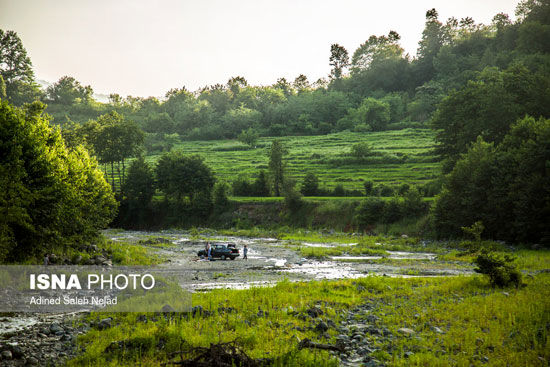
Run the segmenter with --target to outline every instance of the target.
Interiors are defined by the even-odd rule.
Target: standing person
[[[243,259],[247,259],[248,248],[246,244],[245,243],[243,250]]]
[[[44,259],[44,264],[45,266],[49,265],[50,261],[49,259],[49,255],[47,254],[45,254]]]
[[[207,252],[208,260],[210,261],[212,260],[211,251],[211,246],[209,242],[207,242]]]

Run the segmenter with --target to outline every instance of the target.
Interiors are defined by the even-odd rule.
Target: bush
[[[333,189],[332,196],[337,197],[342,197],[346,196],[346,191],[343,186],[342,184],[339,184]]]
[[[393,196],[394,192],[394,189],[390,186],[388,186],[383,184],[379,186],[378,185],[376,192],[377,190],[378,195],[384,197],[389,197]]]
[[[522,285],[522,276],[513,263],[515,258],[507,254],[501,255],[489,251],[484,248],[474,261],[478,268],[474,269],[476,272],[487,275],[489,278],[490,284],[494,287],[501,287],[514,286],[518,287]]]
[[[378,223],[384,211],[385,202],[380,199],[376,198],[368,198],[363,200],[359,206],[356,211],[356,221],[359,227],[363,229],[374,225]]]
[[[219,211],[223,211],[223,210],[228,207],[229,201],[227,197],[227,193],[229,189],[227,184],[224,182],[219,182],[215,184],[214,189],[213,197],[214,203],[214,208]]]
[[[365,196],[369,196],[373,195],[374,191],[374,185],[372,181],[365,181],[364,184]]]
[[[252,196],[253,194],[253,190],[252,185],[245,176],[240,175],[232,184],[232,189],[234,197],[235,196]]]
[[[301,193],[305,196],[313,196],[317,195],[319,183],[316,175],[310,172],[309,171],[304,178],[301,188]]]

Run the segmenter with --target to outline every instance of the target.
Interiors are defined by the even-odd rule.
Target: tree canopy
[[[21,260],[34,255],[39,255],[55,247],[69,247],[80,241],[89,240],[98,234],[98,230],[108,225],[116,213],[117,204],[110,189],[95,161],[82,146],[67,150],[59,130],[50,127],[47,118],[43,115],[44,105],[38,102],[21,109],[10,106],[5,100],[0,103],[0,180],[2,189],[0,193],[0,261],[10,261]]]

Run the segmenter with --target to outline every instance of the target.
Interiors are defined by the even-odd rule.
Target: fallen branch
[[[325,350],[330,350],[334,351],[343,352],[344,351],[343,346],[339,346],[328,344],[316,343],[307,338],[304,338],[298,345],[299,349],[308,348],[318,349]]]

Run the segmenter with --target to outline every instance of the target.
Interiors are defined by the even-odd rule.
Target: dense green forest
[[[115,225],[146,225],[151,218],[164,218],[164,225],[236,225],[226,218],[236,209],[226,196],[285,196],[282,207],[287,223],[298,223],[292,218],[319,210],[305,204],[301,196],[359,196],[372,197],[331,212],[338,217],[340,209],[349,214],[348,228],[371,230],[381,220],[391,223],[407,218],[422,217],[422,226],[439,238],[462,236],[462,227],[481,221],[485,224],[483,236],[511,241],[550,243],[550,116],[550,1],[529,0],[519,3],[514,22],[505,14],[496,14],[489,25],[479,24],[470,18],[440,20],[435,8],[426,12],[425,26],[415,58],[403,52],[398,32],[371,36],[352,53],[336,43],[326,49],[331,74],[312,83],[303,74],[290,81],[280,77],[273,85],[253,86],[242,75],[192,92],[183,87],[169,90],[162,99],[111,95],[107,104],[93,99],[93,90],[68,75],[42,91],[35,80],[32,64],[16,32],[0,30],[0,96],[2,100],[0,140],[1,181],[0,258],[17,257],[15,247],[29,230],[43,243],[92,234],[96,229],[109,224],[116,211],[115,196],[120,206]],[[427,163],[440,163],[442,175],[417,182],[395,182],[389,187],[367,180],[358,188],[322,184],[314,173],[291,174],[287,163],[288,149],[278,137],[323,135],[353,132],[368,137],[379,132],[405,129],[432,129],[435,136],[435,150]],[[172,148],[187,141],[236,139],[243,143],[230,149],[244,152],[257,148],[259,140],[266,142],[262,152],[267,162],[246,177],[221,180],[201,156],[184,154]],[[368,166],[381,162],[390,163],[421,162],[421,158],[378,152],[367,139],[349,145],[348,153],[334,158],[333,166]],[[430,211],[420,198],[439,193]],[[389,202],[372,196],[394,196]],[[150,155],[161,155],[151,165]],[[322,159],[312,154],[312,164]],[[315,225],[311,220],[299,225]]]

